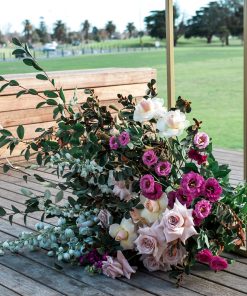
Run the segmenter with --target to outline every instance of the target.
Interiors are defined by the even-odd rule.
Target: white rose
[[[166,113],[158,120],[157,124],[157,128],[159,131],[159,135],[162,137],[167,137],[167,138],[181,135],[184,129],[189,126],[189,122],[186,118],[185,114],[179,110],[174,110],[176,111],[170,111]]]
[[[164,115],[165,111],[166,113],[166,109],[167,108],[163,107],[163,99],[156,98],[152,99],[151,98],[145,99],[144,98],[136,105],[134,113],[134,121],[138,121],[142,123],[143,122],[148,121],[154,118],[157,119]]]

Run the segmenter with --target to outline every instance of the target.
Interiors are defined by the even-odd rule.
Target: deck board
[[[7,254],[0,258],[0,296],[15,296],[19,295],[28,296],[65,295],[102,296],[115,295],[124,296],[179,295],[218,295],[230,296],[233,295],[239,296],[247,294],[247,287],[246,283],[247,275],[247,259],[238,255],[232,254],[225,254],[225,256],[236,260],[235,264],[229,267],[227,271],[216,274],[209,270],[208,267],[201,264],[196,265],[192,272],[192,275],[184,277],[184,281],[180,289],[175,288],[174,282],[166,273],[158,272],[150,274],[146,271],[139,271],[132,277],[131,281],[122,278],[117,280],[113,280],[100,275],[94,276],[93,277],[84,272],[82,268],[78,266],[73,266],[63,263],[64,268],[61,272],[54,268],[54,260],[46,255],[44,250],[37,252],[30,252],[26,250],[19,255]],[[26,198],[20,191],[22,187],[32,190],[39,194],[45,190],[32,175],[26,184],[19,171],[9,172],[7,175],[0,171],[0,203],[6,210],[10,210],[12,204],[20,209],[24,209],[24,203]],[[14,217],[13,226],[11,226],[6,218],[0,218],[0,241],[8,239],[15,239],[21,231],[34,231],[35,224],[39,221],[40,213],[29,213],[27,221],[27,225],[24,226],[23,215],[19,214]],[[224,164],[229,163],[232,170],[230,177],[231,183],[234,185],[243,181],[243,156],[242,152],[219,149],[215,149],[215,155],[220,164]],[[47,180],[56,181],[56,176],[52,173],[53,169],[38,168],[38,173]],[[26,163],[17,163],[22,170],[25,167]],[[49,223],[54,224],[56,220],[54,218],[47,221]],[[52,194],[56,195],[56,190],[52,189]],[[28,170],[32,174],[36,172],[32,170]]]

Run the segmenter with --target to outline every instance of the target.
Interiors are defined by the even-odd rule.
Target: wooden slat
[[[18,272],[15,271],[0,264],[1,275],[0,280],[0,284],[14,291],[19,293],[24,296],[31,296],[35,295],[40,296],[54,296],[67,295],[59,292],[49,288],[27,277],[22,275]]]
[[[156,77],[156,70],[149,68],[105,68],[107,69],[87,70],[76,70],[66,71],[50,72],[48,73],[50,77],[55,79],[58,88],[63,87],[63,89],[88,88],[92,88],[105,86],[109,86],[124,85],[146,83],[152,79]],[[21,85],[27,88],[33,88],[39,91],[43,91],[46,89],[53,89],[53,86],[47,81],[42,81],[35,78],[36,73],[31,73],[29,74],[24,74],[4,75],[5,79],[9,80],[14,79],[18,81]],[[8,95],[15,94],[19,91],[19,87],[7,87],[2,93],[2,95]],[[4,82],[0,82],[0,86],[5,83]]]
[[[135,97],[144,96],[147,88],[146,83],[139,83],[141,84],[125,85],[121,85],[95,88],[95,93],[99,98],[103,105],[106,101],[115,99],[117,102],[117,94],[127,95],[131,94]],[[35,109],[37,104],[43,100],[37,96],[29,95],[24,95],[17,99],[15,95],[1,96],[0,94],[0,112],[6,112],[18,110]],[[78,103],[84,102],[87,97],[82,88],[78,88],[77,91]],[[74,90],[64,90],[66,101],[68,104],[74,94]],[[0,119],[2,126],[5,126],[2,120],[2,114]]]
[[[1,285],[0,286],[0,295],[5,296],[15,296],[22,295],[18,293],[18,294],[11,290],[10,290],[7,288]]]

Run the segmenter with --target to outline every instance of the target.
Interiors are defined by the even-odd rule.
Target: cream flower
[[[161,228],[159,226],[158,222],[155,222],[151,227],[147,227],[141,228],[138,231],[139,235],[137,239],[135,241],[136,247],[138,251],[139,254],[152,255],[158,262],[166,247],[165,237],[163,232]]]
[[[188,209],[177,200],[176,201],[172,210],[166,209],[165,213],[163,215],[162,219],[160,223],[160,227],[163,228],[164,234],[168,243],[177,239],[179,239],[184,243],[190,237],[196,234],[198,234],[197,233],[194,227],[194,224],[192,215],[193,209]]]
[[[132,197],[131,190],[132,192],[132,185],[130,182],[129,187],[128,189],[126,186],[126,185],[125,181],[117,181],[114,186],[113,191],[114,194],[120,198],[120,200],[122,200],[129,201]]]
[[[120,244],[125,250],[134,248],[134,242],[137,237],[136,231],[135,230],[135,226],[132,221],[131,219],[127,219],[123,218],[120,224],[112,224],[109,229],[109,233],[111,237],[115,238],[115,240],[120,242]]]
[[[134,113],[134,121],[138,121],[142,123],[143,122],[148,121],[154,118],[154,119],[158,119],[159,117],[163,116],[166,111],[167,111],[165,107],[163,107],[163,99],[158,98],[150,99],[152,98],[144,99],[144,98],[136,105]]]
[[[140,216],[145,219],[145,220],[148,224],[152,224],[154,222],[158,220],[158,219],[165,210],[168,204],[168,199],[166,194],[164,193],[159,200],[152,200],[148,199],[143,196],[141,196],[141,202],[144,206],[144,209],[140,210]]]
[[[179,110],[174,110],[176,111],[170,111],[166,113],[158,120],[157,124],[157,128],[159,131],[159,135],[162,137],[167,137],[167,138],[181,135],[184,129],[189,126],[189,122],[186,118],[185,114]]]

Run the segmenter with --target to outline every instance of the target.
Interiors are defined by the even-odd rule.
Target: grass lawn
[[[243,48],[240,46],[220,47],[218,43],[211,46],[180,46],[175,49],[176,96],[180,95],[191,100],[193,109],[193,116],[203,121],[203,129],[208,132],[213,139],[215,146],[239,149],[243,148],[243,52]],[[72,57],[44,60],[41,61],[42,66],[49,71],[73,69],[80,69],[114,67],[152,67],[158,70],[158,89],[160,97],[166,97],[166,58],[164,49],[150,52],[139,52],[119,54],[90,55],[77,57]],[[0,62],[0,75],[11,73],[25,73],[30,72],[30,68],[26,66],[20,61],[16,62]]]

